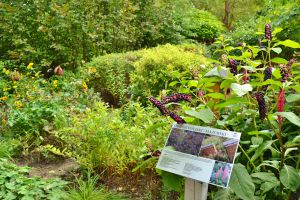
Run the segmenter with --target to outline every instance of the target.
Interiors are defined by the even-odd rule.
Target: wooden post
[[[185,181],[185,196],[184,200],[205,200],[207,199],[208,185],[207,183],[203,183],[198,181],[196,181],[192,179],[186,178]]]

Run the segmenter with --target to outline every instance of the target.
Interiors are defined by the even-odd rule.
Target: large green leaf
[[[286,99],[287,102],[291,102],[300,101],[300,94],[291,94],[287,96]]]
[[[250,84],[246,84],[242,85],[236,83],[232,83],[231,85],[231,89],[239,96],[241,97],[242,96],[246,94],[250,91],[252,91],[253,88],[252,87]]]
[[[266,150],[270,148],[273,142],[273,140],[269,140],[265,142],[260,145],[259,145],[254,154],[251,158],[251,160],[250,158],[251,162],[253,162]]]
[[[279,47],[275,48],[272,48],[272,52],[273,51],[278,54],[280,54],[282,51],[283,50]]]
[[[300,118],[292,112],[277,112],[275,113],[286,118],[292,123],[300,127]]]
[[[269,172],[258,172],[251,174],[251,177],[261,179],[259,180],[273,182],[277,182],[278,180],[274,174],[275,173]]]
[[[255,186],[251,178],[246,169],[242,164],[239,163],[234,165],[229,185],[230,187],[238,197],[244,200],[251,200],[255,199],[254,196]]]
[[[210,93],[206,95],[204,95],[210,97],[214,99],[220,99],[224,100],[225,99],[224,94],[220,93]]]
[[[291,166],[287,165],[284,165],[284,166],[280,172],[280,180],[283,185],[288,189],[295,191],[299,188],[300,184],[300,177],[296,170],[296,169]]]
[[[205,122],[205,123],[209,123],[213,121],[214,119],[214,114],[210,109],[206,108],[198,111],[192,110],[187,110],[185,113],[192,116],[197,118]]]
[[[274,57],[276,58],[271,59],[272,62],[280,64],[287,64],[288,62],[286,59],[278,57]]]
[[[281,45],[282,45],[293,48],[300,48],[300,44],[294,41],[288,39],[284,41],[281,41],[275,44],[274,46]]]
[[[248,100],[246,98],[236,97],[232,97],[234,98],[226,99],[226,101],[220,103],[214,106],[217,108],[221,108],[225,107],[234,106],[232,105],[236,106],[238,105],[239,107],[239,104],[244,104],[248,103]]]

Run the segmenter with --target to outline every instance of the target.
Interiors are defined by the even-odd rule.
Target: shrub
[[[158,46],[158,47],[120,54],[114,54],[103,56],[96,58],[87,64],[87,68],[83,71],[88,71],[88,82],[91,87],[94,87],[96,92],[101,92],[103,99],[115,105],[119,100],[124,101],[128,95],[133,95],[134,99],[140,97],[142,102],[146,101],[145,97],[152,95],[158,95],[160,90],[165,88],[168,80],[175,79],[178,72],[186,73],[186,77],[191,77],[202,69],[200,64],[208,64],[208,60],[203,56],[204,50],[203,48],[192,44],[176,45],[166,44],[168,45]]]
[[[145,109],[136,103],[129,104],[121,109],[110,110],[102,102],[98,102],[93,107],[89,108],[84,112],[76,115],[72,115],[67,126],[57,131],[56,135],[67,143],[66,147],[71,150],[74,155],[82,166],[91,170],[101,167],[109,167],[116,170],[116,172],[121,172],[137,162],[144,155],[152,151],[157,149],[163,145],[163,141],[167,134],[166,122],[157,123],[162,119],[157,114],[150,109]]]
[[[199,42],[206,42],[210,43],[214,41],[214,39],[218,37],[219,36],[221,32],[225,31],[223,24],[216,16],[209,12],[204,10],[194,9],[193,8],[190,12],[185,15],[183,15],[181,21],[180,20],[181,29],[180,31],[186,38],[195,40]]]

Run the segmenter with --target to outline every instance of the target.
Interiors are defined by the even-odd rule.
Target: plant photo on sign
[[[229,165],[231,164],[216,161],[214,166],[213,169],[210,179],[210,183],[222,186],[227,186],[231,170],[232,170],[232,165]]]

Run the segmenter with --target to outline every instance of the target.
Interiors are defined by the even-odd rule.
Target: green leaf
[[[267,131],[252,131],[247,133],[250,135],[264,135],[270,138],[272,138],[272,133]]]
[[[234,105],[235,106],[239,106],[240,104],[244,104],[248,103],[248,100],[245,98],[237,97],[232,98],[228,99],[224,102],[220,103],[214,106],[217,108],[220,108],[232,106]]]
[[[254,196],[255,186],[253,182],[252,181],[251,177],[248,173],[246,169],[242,164],[238,163],[239,164],[234,164],[233,170],[231,176],[231,178],[229,184],[230,187],[238,197],[244,200],[251,200],[255,199]]]
[[[179,192],[181,192],[182,188],[182,177],[178,175],[171,173],[163,171],[162,170],[161,174],[163,181],[164,186],[166,186],[166,187],[176,191]]]
[[[239,96],[241,97],[242,96],[248,93],[248,92],[253,90],[252,86],[250,84],[246,84],[242,85],[236,83],[232,83],[231,85],[231,89]]]
[[[278,180],[274,174],[275,173],[267,172],[259,172],[251,174],[251,177],[261,179],[259,180],[273,182],[277,182]]]
[[[300,118],[292,112],[276,112],[276,114],[282,116],[286,118],[292,123],[300,127]]]
[[[300,135],[296,136],[293,140],[294,143],[300,142]]]
[[[275,48],[272,48],[272,49],[275,53],[280,54],[282,51],[283,50],[279,47]]]
[[[251,66],[242,66],[240,67],[250,71],[255,72],[257,71],[255,67]]]
[[[266,150],[270,148],[273,142],[273,140],[269,140],[265,142],[260,145],[259,145],[254,154],[251,158],[250,161],[253,162]]]
[[[286,99],[287,102],[292,102],[299,101],[300,99],[300,94],[291,94],[287,96]]]
[[[278,33],[282,31],[284,29],[276,27],[274,31],[272,31],[272,33],[274,36]]]
[[[295,151],[297,151],[299,149],[296,147],[292,148],[289,148],[286,150],[284,155],[287,156],[290,152]]]
[[[286,59],[278,57],[274,57],[276,58],[271,59],[272,62],[280,64],[287,64],[288,62]]]
[[[169,86],[171,87],[177,84],[178,82],[179,81],[174,81],[170,83]]]
[[[197,87],[198,85],[198,81],[194,80],[190,80],[188,83],[188,86],[191,87]]]
[[[280,180],[283,185],[288,189],[295,191],[299,188],[300,184],[300,177],[296,170],[296,169],[291,166],[287,165],[284,165],[284,166],[280,172]]]
[[[205,122],[206,123],[211,123],[214,119],[214,114],[210,109],[206,108],[207,109],[198,110],[200,111],[191,110],[187,110],[185,113],[192,116],[197,118]]]
[[[276,68],[277,69],[273,70],[272,75],[277,79],[281,79],[281,75],[280,70]]]
[[[235,80],[231,79],[226,79],[223,81],[222,82],[220,86],[220,89],[222,89],[230,87],[231,83],[235,82]]]
[[[269,79],[265,81],[260,85],[275,85],[281,87],[282,85],[283,84],[279,81],[276,81],[272,79]]]
[[[214,99],[223,99],[224,100],[225,99],[224,94],[220,93],[210,93],[204,96],[210,97]]]
[[[227,75],[227,71],[225,67],[215,67],[212,69],[204,75],[206,77],[213,76],[226,77]]]
[[[232,197],[233,193],[233,191],[229,188],[224,189],[226,188],[224,188],[222,188],[218,190],[215,194],[213,198],[214,200],[218,200],[231,199],[230,197]]]
[[[280,184],[280,182],[279,181],[275,182],[271,182],[267,181],[263,183],[262,182],[260,189],[261,189],[263,193],[265,193],[269,191],[274,188],[278,187]]]
[[[283,45],[287,47],[296,48],[300,48],[300,44],[294,41],[288,39],[284,41],[281,41],[275,44],[274,46]]]

